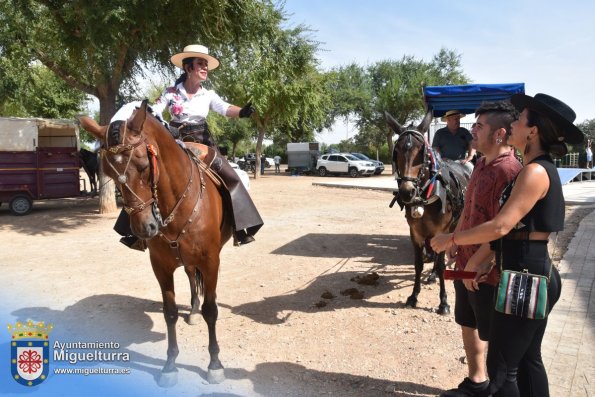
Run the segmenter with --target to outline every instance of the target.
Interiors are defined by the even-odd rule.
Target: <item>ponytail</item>
[[[532,109],[527,109],[528,110],[527,119],[529,127],[537,126],[538,130],[539,140],[543,150],[549,153],[554,157],[564,157],[568,152],[567,145],[561,140],[559,138],[565,135],[560,131],[558,126],[552,122],[550,118]]]
[[[187,73],[185,72],[178,77],[174,84],[174,87],[181,83],[185,82],[187,78]]]

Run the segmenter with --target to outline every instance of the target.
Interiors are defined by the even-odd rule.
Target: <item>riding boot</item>
[[[141,251],[145,251],[147,247],[146,241],[137,237],[133,235],[132,231],[130,227],[130,219],[128,214],[123,208],[120,214],[117,219],[113,229],[119,234],[123,236],[120,240],[121,243],[132,249]]]
[[[211,168],[220,176],[228,188],[229,194],[230,204],[234,221],[234,245],[242,245],[254,241],[253,235],[262,227],[263,221],[258,212],[249,194],[238,175],[225,159],[220,154],[215,159],[211,164]]]

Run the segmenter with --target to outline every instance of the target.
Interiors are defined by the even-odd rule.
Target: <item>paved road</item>
[[[542,352],[549,378],[551,396],[591,397],[595,396],[595,234],[595,211],[583,219],[564,256],[559,265],[562,281],[562,291],[560,299],[550,315],[542,348]],[[591,201],[595,198],[593,192],[590,197]],[[576,185],[587,183],[582,181]],[[595,182],[588,183],[595,186]]]

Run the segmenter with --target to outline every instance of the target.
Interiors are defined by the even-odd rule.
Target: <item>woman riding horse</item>
[[[219,359],[219,347],[216,335],[216,325],[218,314],[216,291],[219,273],[221,249],[233,234],[233,220],[230,213],[224,209],[224,201],[219,191],[220,182],[212,173],[208,163],[201,161],[189,150],[181,147],[162,124],[147,111],[147,105],[145,100],[126,122],[116,122],[106,126],[100,126],[92,119],[86,116],[80,118],[82,127],[102,141],[101,157],[104,173],[119,185],[125,210],[129,215],[129,225],[134,234],[147,241],[152,268],[161,288],[163,300],[163,312],[167,326],[167,359],[158,380],[160,386],[172,386],[176,381],[177,371],[175,362],[179,352],[175,328],[179,315],[175,299],[174,272],[179,267],[183,267],[189,278],[191,290],[191,308],[187,318],[189,324],[194,324],[201,315],[208,325],[208,349],[210,357],[206,379],[211,383],[218,383],[224,379],[223,367]],[[205,302],[200,306],[199,295],[202,291]]]
[[[162,112],[167,108],[172,117],[170,126],[178,130],[180,140],[201,143],[216,149],[216,145],[209,133],[206,119],[210,109],[224,116],[244,118],[250,117],[254,110],[250,103],[241,108],[223,101],[214,91],[206,89],[202,85],[207,79],[209,70],[215,70],[219,65],[219,61],[208,53],[208,48],[201,45],[188,45],[183,51],[171,57],[171,62],[184,71],[172,87],[167,88],[153,106],[151,107],[157,118],[162,120]],[[223,156],[217,155],[217,161],[212,162],[212,168],[224,181],[229,191],[230,204],[234,220],[234,245],[242,245],[254,241],[254,236],[263,224],[262,220],[250,196],[236,173]],[[146,243],[132,234],[130,230],[128,215],[123,211],[117,221],[114,229],[124,237],[120,241],[129,247],[142,250],[146,249]],[[128,119],[135,107],[129,104],[118,111],[111,121],[112,123]]]

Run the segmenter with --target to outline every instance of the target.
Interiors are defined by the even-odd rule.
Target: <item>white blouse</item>
[[[223,100],[220,96],[213,91],[208,89],[202,88],[189,99],[182,82],[176,86],[167,88],[156,102],[151,106],[155,115],[162,116],[163,111],[167,107],[172,117],[172,121],[181,122],[197,122],[206,118],[210,109],[224,116],[231,105]]]

